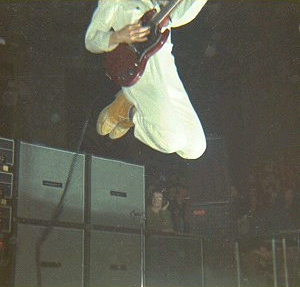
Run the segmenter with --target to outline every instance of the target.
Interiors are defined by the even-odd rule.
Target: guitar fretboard
[[[172,11],[181,1],[182,0],[170,0],[170,2],[161,8],[161,10],[156,14],[152,20],[153,24],[157,25],[161,23]]]

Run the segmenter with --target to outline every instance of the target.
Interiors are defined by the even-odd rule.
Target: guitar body
[[[121,86],[130,86],[136,83],[142,76],[149,58],[159,50],[165,44],[170,32],[168,29],[161,33],[161,29],[163,25],[159,26],[155,26],[151,25],[151,21],[157,12],[154,8],[144,14],[139,22],[144,26],[148,25],[151,27],[151,31],[146,42],[129,44],[123,43],[119,44],[117,48],[110,52],[106,53],[105,58],[106,75],[117,84]]]

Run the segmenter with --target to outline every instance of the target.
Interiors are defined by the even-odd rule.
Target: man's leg
[[[137,108],[136,112],[133,119],[135,125],[134,132],[135,137],[145,144],[156,150],[165,153],[176,153],[180,156],[186,159],[197,159],[203,154],[206,148],[206,141],[203,129],[197,115],[190,103],[172,105],[169,101],[167,105],[156,106],[149,114],[149,109],[147,109],[144,114],[142,109]]]

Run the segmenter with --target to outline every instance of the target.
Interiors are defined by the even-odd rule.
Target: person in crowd
[[[170,212],[168,209],[169,203],[166,199],[165,192],[167,191],[163,188],[156,188],[151,195],[151,204],[147,207],[146,214],[146,226],[147,232],[151,234],[156,233],[173,233],[174,231]]]
[[[189,233],[190,231],[190,198],[189,196],[187,187],[183,184],[179,183],[175,183],[177,184],[172,185],[169,190],[171,199],[170,202],[170,211],[172,215],[172,220],[174,225],[174,229],[176,232],[183,233]]]

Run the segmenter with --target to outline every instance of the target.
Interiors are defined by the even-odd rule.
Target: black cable
[[[43,244],[53,229],[53,226],[59,217],[64,207],[64,202],[66,195],[68,191],[69,185],[71,181],[75,166],[83,141],[87,129],[91,114],[91,112],[90,112],[85,121],[84,125],[82,129],[80,138],[79,139],[77,147],[76,152],[73,156],[72,160],[67,177],[64,189],[60,199],[59,203],[55,209],[51,217],[49,226],[46,227],[43,231],[36,245],[36,260],[37,280],[37,287],[41,287],[42,285],[41,266],[41,249]]]

